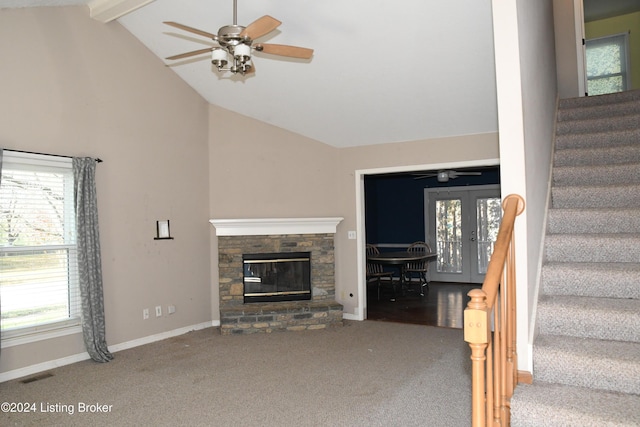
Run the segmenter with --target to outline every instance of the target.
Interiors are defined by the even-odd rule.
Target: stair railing
[[[471,348],[472,372],[472,427],[497,426],[505,427],[510,425],[510,400],[517,382],[516,320],[515,252],[513,231],[516,217],[524,211],[525,202],[521,196],[512,194],[505,198],[502,205],[504,211],[493,253],[489,262],[482,288],[471,290],[468,294],[471,298],[464,313],[464,338]]]

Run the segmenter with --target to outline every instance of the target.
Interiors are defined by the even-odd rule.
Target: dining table
[[[396,251],[391,252],[381,252],[377,254],[367,255],[367,262],[377,263],[383,265],[393,266],[399,268],[400,283],[401,291],[404,291],[406,285],[405,283],[403,271],[405,266],[409,263],[423,261],[431,261],[436,259],[438,253],[432,252],[420,252]],[[395,285],[393,288],[394,295],[392,301],[395,301],[396,297]]]

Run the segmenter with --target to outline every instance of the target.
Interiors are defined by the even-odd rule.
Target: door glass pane
[[[502,211],[500,198],[478,198],[476,204],[477,225],[478,261],[478,274],[486,274],[489,261],[494,249],[494,245],[496,240],[501,220]]]
[[[462,267],[462,208],[460,199],[453,199],[449,200],[436,200],[436,226],[437,262],[436,268],[438,272],[449,273],[462,273]]]

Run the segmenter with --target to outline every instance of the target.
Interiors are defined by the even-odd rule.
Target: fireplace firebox
[[[243,254],[243,273],[244,303],[307,300],[311,300],[311,252],[292,252],[290,253],[275,253]]]

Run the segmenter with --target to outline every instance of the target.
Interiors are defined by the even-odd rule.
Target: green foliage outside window
[[[588,87],[587,90],[589,95],[596,95],[619,92],[623,91],[627,89],[626,49],[626,35],[611,36],[587,41],[586,48],[587,76]]]

